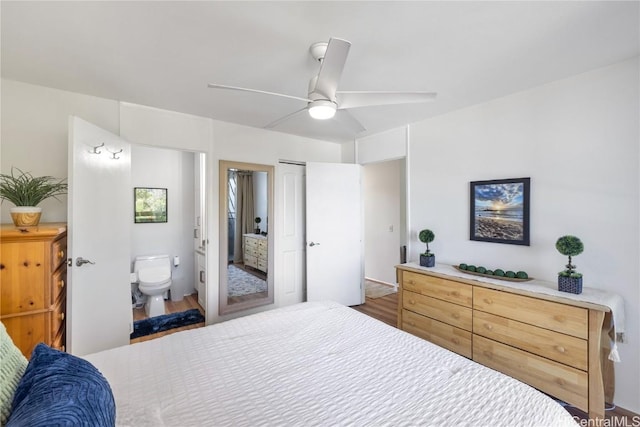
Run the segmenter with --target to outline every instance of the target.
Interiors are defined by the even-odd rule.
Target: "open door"
[[[67,350],[77,356],[128,344],[132,318],[130,286],[130,229],[133,218],[133,194],[131,188],[131,156],[130,144],[121,138],[79,118],[71,116],[69,120],[69,136],[68,249],[70,264],[68,271],[68,305]]]
[[[364,300],[364,280],[362,208],[361,166],[356,164],[306,163],[306,199],[307,267],[307,301],[332,300],[349,306],[362,304]]]

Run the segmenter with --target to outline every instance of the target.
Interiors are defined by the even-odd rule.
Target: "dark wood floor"
[[[354,309],[386,323],[397,328],[397,314],[398,294],[394,293],[380,298],[366,298],[365,304],[351,307]],[[606,421],[602,424],[606,426],[631,427],[638,427],[640,424],[640,416],[630,411],[617,407],[606,412]],[[588,423],[588,418],[587,414],[573,407],[566,406],[565,409],[573,416],[580,425],[589,426],[595,425],[592,423]],[[612,406],[607,403],[607,407]]]

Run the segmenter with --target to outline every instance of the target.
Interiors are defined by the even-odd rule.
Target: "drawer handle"
[[[58,286],[60,289],[64,288],[65,283],[64,280],[59,280],[58,282]]]
[[[415,323],[413,321],[409,321],[408,324],[411,326],[415,326]]]
[[[489,357],[487,358],[492,358],[493,356],[493,354],[489,351],[485,351],[487,350],[483,351],[484,356]]]
[[[460,293],[457,291],[453,291],[452,293],[451,291],[451,296],[458,297],[460,296]]]
[[[415,300],[411,299],[407,302],[409,302],[409,304],[413,305],[415,304]]]
[[[459,345],[460,343],[459,339],[455,338],[454,338],[451,340],[454,344]]]
[[[486,329],[491,330],[489,331],[493,330],[493,326],[490,324],[486,324],[484,325]]]
[[[412,280],[408,280],[408,283],[412,285],[416,283]]]
[[[60,313],[59,316],[58,315],[60,321],[63,321],[65,318],[65,313],[63,312],[64,313]]]
[[[560,346],[557,346],[555,347],[557,351],[561,353],[565,353],[566,351],[564,347]]]
[[[494,302],[490,299],[488,298],[485,298],[484,301],[485,303],[490,305],[491,304]]]
[[[453,313],[452,316],[454,319],[459,319],[460,317],[461,316],[457,313]]]

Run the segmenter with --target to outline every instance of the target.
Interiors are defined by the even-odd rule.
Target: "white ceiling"
[[[297,101],[257,94],[208,89],[207,83],[227,84],[306,97],[308,81],[319,69],[307,50],[312,43],[339,36],[353,43],[338,90],[436,91],[439,95],[435,103],[363,108],[350,111],[367,129],[360,137],[499,97],[640,55],[639,1],[532,2],[391,2],[371,1],[341,2],[206,2],[124,2],[21,2],[1,1],[1,75],[5,78],[257,127],[261,127],[304,106]],[[338,142],[352,140],[354,136],[334,121],[315,121],[302,114],[275,129],[284,132]]]

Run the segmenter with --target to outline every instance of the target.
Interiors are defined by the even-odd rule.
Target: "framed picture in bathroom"
[[[167,188],[134,187],[134,223],[167,223]]]

